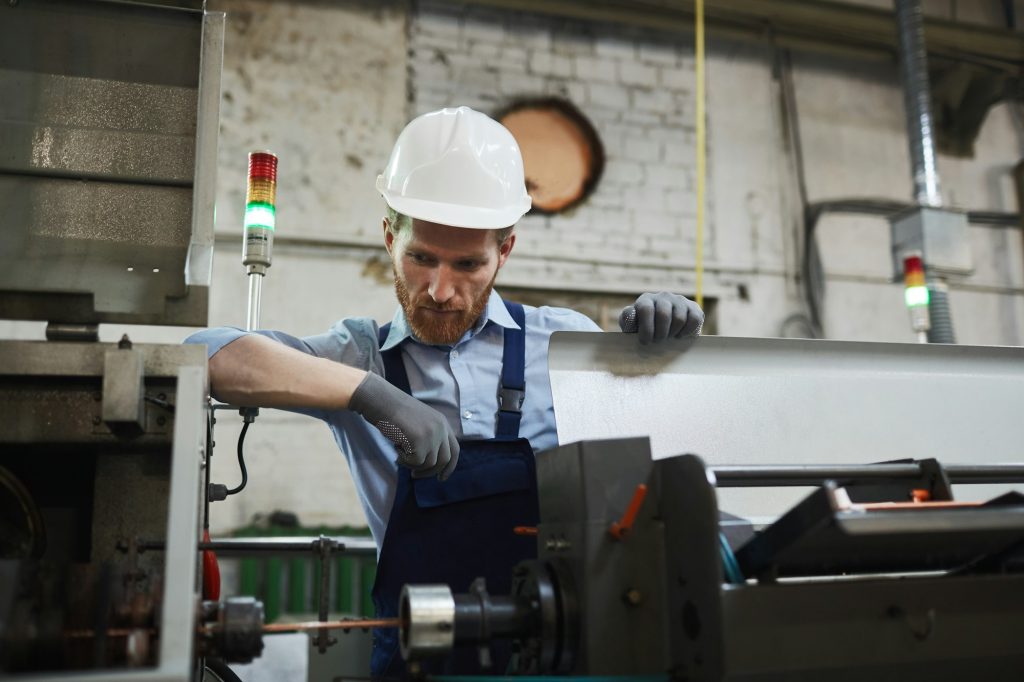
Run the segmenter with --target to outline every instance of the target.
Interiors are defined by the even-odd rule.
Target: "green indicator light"
[[[905,289],[905,303],[908,308],[927,306],[930,299],[928,290],[926,286],[914,286]]]
[[[275,230],[275,208],[271,204],[254,202],[247,206],[244,219],[244,224],[246,229],[262,228],[270,230]]]

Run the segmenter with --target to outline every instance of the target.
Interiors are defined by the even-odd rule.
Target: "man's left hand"
[[[623,309],[619,319],[620,327],[624,333],[637,333],[641,345],[663,341],[669,338],[679,338],[699,335],[704,319],[704,313],[696,303],[683,296],[667,292],[641,294],[634,304]]]

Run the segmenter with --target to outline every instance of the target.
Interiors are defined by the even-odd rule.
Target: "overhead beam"
[[[708,31],[726,37],[764,39],[769,36],[778,45],[804,50],[852,52],[889,58],[897,51],[895,11],[841,2],[814,0],[715,0],[705,4]],[[694,24],[694,1],[688,0],[467,0],[472,4],[567,18],[623,24],[667,32],[691,32]],[[971,62],[1014,73],[1024,64],[1024,36],[1010,30],[926,17],[925,31],[929,54],[936,57]]]

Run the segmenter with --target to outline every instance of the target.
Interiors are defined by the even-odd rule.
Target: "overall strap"
[[[504,301],[505,305],[510,315],[518,325],[520,329],[504,329],[504,343],[501,382],[499,388],[499,409],[497,418],[496,439],[518,439],[521,416],[521,410],[525,395],[525,312],[521,304]]]
[[[505,305],[513,320],[519,325],[519,329],[504,329],[502,371],[498,394],[499,406],[497,417],[496,438],[513,440],[518,438],[521,418],[521,410],[525,395],[525,313],[522,305],[506,301]],[[402,360],[400,345],[382,352],[386,379],[397,388],[411,395],[408,377]],[[382,346],[387,339],[390,329],[390,322],[379,329],[379,342]]]
[[[381,353],[385,371],[385,379],[397,388],[411,395],[411,390],[408,378],[401,355],[401,349],[400,345]],[[388,323],[379,328],[379,345],[383,346],[389,333],[392,324]]]

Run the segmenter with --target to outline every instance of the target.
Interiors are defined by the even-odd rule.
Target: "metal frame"
[[[206,365],[199,367],[183,367],[179,370],[172,464],[171,494],[168,512],[167,549],[165,558],[164,585],[159,664],[153,672],[140,675],[134,671],[119,675],[110,675],[111,679],[129,678],[141,680],[190,679],[194,663],[192,652],[199,599],[198,582],[200,555],[195,549],[200,536],[201,481],[201,470],[205,463],[206,439],[205,417],[207,386]]]
[[[209,287],[212,277],[214,246],[214,212],[216,196],[216,176],[218,145],[219,107],[221,92],[221,74],[224,48],[225,16],[224,12],[204,12],[203,23],[197,115],[195,166],[193,189],[193,232],[186,262],[186,285],[190,287]]]
[[[202,475],[206,445],[207,374],[205,354],[202,348],[185,346],[164,346],[140,344],[134,347],[143,352],[145,376],[150,379],[175,378],[173,439],[169,454],[171,461],[166,550],[163,573],[163,599],[160,614],[160,645],[158,662],[155,668],[49,673],[30,676],[37,682],[69,682],[94,680],[164,682],[184,682],[191,679],[194,665],[192,652],[199,599],[198,585],[200,522]],[[100,379],[103,375],[105,351],[113,345],[10,341],[0,343],[0,377],[34,376],[65,377],[72,382],[89,377]],[[93,442],[117,444],[113,438],[103,433],[69,432],[67,436]],[[18,673],[13,679],[26,677]]]

